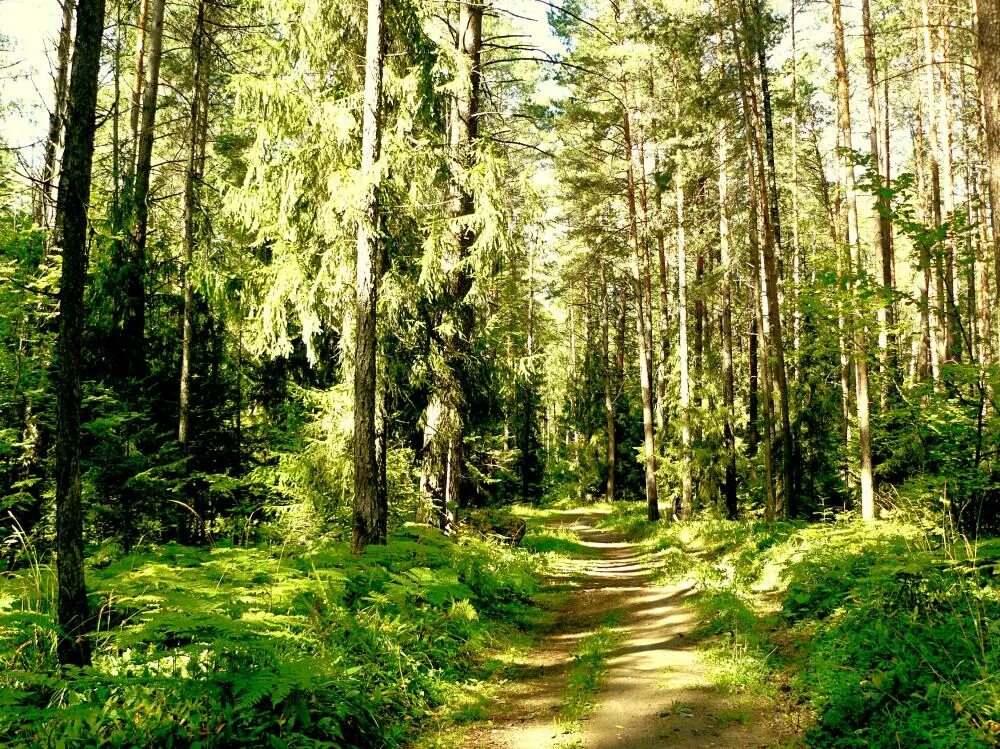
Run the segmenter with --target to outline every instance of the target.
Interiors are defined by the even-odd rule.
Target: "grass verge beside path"
[[[644,507],[622,503],[606,519],[605,524],[644,544],[650,559],[669,580],[692,579],[696,588],[694,602],[701,619],[701,635],[712,635],[709,655],[719,684],[739,693],[786,689],[813,714],[806,741],[815,747],[940,747],[987,747],[1000,745],[1000,588],[994,575],[1000,555],[1000,541],[992,540],[975,545],[954,542],[896,521],[870,524],[847,520],[819,524],[744,522],[713,520],[651,524],[644,519]]]

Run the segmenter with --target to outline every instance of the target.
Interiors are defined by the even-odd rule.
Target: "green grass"
[[[619,616],[618,612],[611,612],[601,625],[583,639],[576,650],[566,685],[560,709],[562,720],[567,723],[578,721],[587,715],[593,708],[593,698],[599,689],[606,674],[606,661],[609,655],[624,640],[624,632],[617,628]]]

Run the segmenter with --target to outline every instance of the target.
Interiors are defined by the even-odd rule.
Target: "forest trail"
[[[463,746],[493,749],[613,749],[669,747],[766,747],[787,745],[794,733],[780,712],[756,699],[725,693],[712,683],[692,633],[698,620],[687,599],[694,587],[690,580],[669,587],[656,584],[656,566],[642,559],[638,545],[624,541],[620,535],[596,526],[601,510],[574,510],[559,513],[546,527],[573,531],[579,537],[579,552],[551,572],[550,585],[566,592],[552,627],[507,675],[489,720],[472,727]],[[601,658],[604,670],[596,693],[580,695],[574,684],[574,671],[581,668],[580,650],[596,638],[609,644]]]

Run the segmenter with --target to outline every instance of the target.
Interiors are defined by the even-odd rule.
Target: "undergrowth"
[[[668,579],[692,579],[702,635],[712,635],[708,659],[715,664],[718,682],[736,691],[760,693],[787,682],[792,693],[815,717],[805,739],[814,747],[985,747],[1000,744],[1000,588],[994,580],[1000,545],[996,540],[972,544],[899,521],[868,524],[848,519],[819,524],[737,522],[709,519],[654,525],[643,520],[644,509],[622,504],[605,522],[642,543]]]
[[[93,667],[61,679],[55,661],[51,610],[55,592],[52,569],[38,560],[5,577],[0,588],[0,735],[12,746],[151,746],[394,747],[408,742],[420,724],[473,670],[476,656],[501,633],[530,618],[529,599],[536,592],[537,564],[529,553],[474,538],[448,540],[429,528],[410,526],[393,535],[390,546],[373,548],[363,557],[352,556],[344,543],[328,541],[297,545],[187,547],[173,544],[126,555],[109,548],[93,556],[87,582],[99,620]]]

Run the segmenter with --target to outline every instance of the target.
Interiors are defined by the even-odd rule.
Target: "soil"
[[[600,510],[576,510],[560,513],[548,526],[572,529],[581,540],[580,553],[551,571],[549,585],[565,591],[553,624],[529,654],[505,675],[507,681],[498,691],[503,699],[492,706],[490,718],[471,726],[462,745],[484,749],[592,749],[728,747],[750,748],[794,745],[797,732],[793,720],[776,700],[760,696],[736,695],[715,686],[700,651],[706,644],[696,636],[697,617],[689,602],[694,582],[686,581],[670,586],[658,585],[656,567],[642,559],[639,548],[613,532],[596,527]],[[561,710],[574,655],[581,640],[610,620],[624,637],[606,656],[606,671],[588,713],[578,722],[564,721]]]

